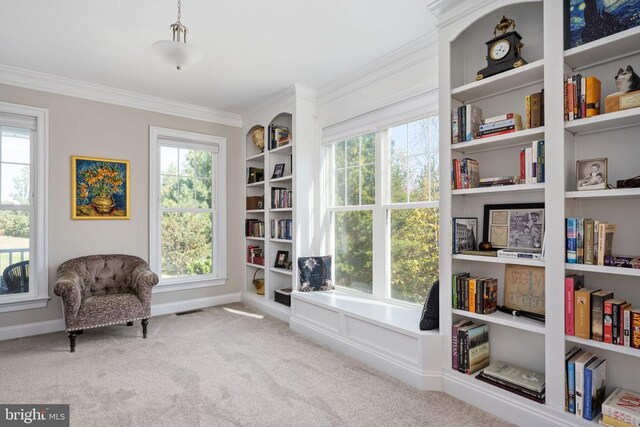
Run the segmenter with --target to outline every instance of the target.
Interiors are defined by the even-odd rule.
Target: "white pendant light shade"
[[[179,41],[165,40],[163,41],[158,41],[153,43],[152,46],[159,54],[165,62],[173,66],[179,70],[184,69],[202,62],[203,58],[203,54],[201,50],[194,46]]]

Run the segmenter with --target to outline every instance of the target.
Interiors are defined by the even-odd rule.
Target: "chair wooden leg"
[[[76,331],[71,331],[73,332],[69,332],[70,347],[70,351],[71,353],[75,352],[76,341],[77,333]]]
[[[133,326],[134,322],[133,321],[129,321],[128,323],[127,321],[127,326]]]
[[[147,332],[148,320],[150,319],[142,319],[141,322],[143,330],[143,338],[147,339]]]

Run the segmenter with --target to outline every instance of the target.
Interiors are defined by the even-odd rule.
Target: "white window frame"
[[[33,217],[30,226],[29,293],[9,294],[0,296],[0,313],[46,307],[49,300],[48,265],[48,143],[49,114],[48,110],[29,106],[0,102],[0,114],[15,116],[16,123],[1,123],[5,125],[20,127],[19,121],[25,119],[35,121],[35,128],[31,131],[36,135],[31,140],[31,197],[31,206],[30,211]]]
[[[149,224],[150,258],[149,263],[152,270],[161,275],[161,242],[160,217],[161,213],[160,196],[160,147],[168,144],[160,142],[165,140],[175,141],[174,147],[211,150],[212,146],[217,147],[217,153],[212,153],[214,164],[213,172],[213,206],[215,211],[213,225],[214,234],[212,237],[214,245],[213,252],[213,268],[214,274],[171,278],[160,278],[159,284],[153,289],[153,293],[160,293],[224,285],[227,279],[227,242],[226,209],[227,205],[226,192],[226,138],[217,136],[165,128],[150,126],[150,196],[149,211],[150,219]]]
[[[390,147],[388,139],[388,129],[397,126],[437,115],[439,111],[430,109],[408,115],[401,118],[396,116],[394,120],[379,126],[371,126],[367,129],[361,127],[351,133],[341,133],[339,139],[334,137],[325,142],[326,147],[325,156],[325,192],[327,196],[328,234],[328,247],[331,254],[335,257],[335,212],[372,211],[373,225],[372,248],[373,252],[372,273],[373,281],[371,294],[345,287],[339,286],[334,282],[340,291],[413,309],[422,305],[391,298],[391,237],[390,216],[392,210],[424,208],[434,208],[439,209],[439,201],[407,202],[401,202],[391,203],[388,165],[390,158]],[[335,186],[333,150],[334,143],[363,135],[368,133],[375,133],[376,155],[375,166],[376,172],[375,205],[335,206]],[[332,277],[335,277],[335,261],[332,266]]]

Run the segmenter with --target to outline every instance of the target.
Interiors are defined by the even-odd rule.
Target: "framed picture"
[[[607,189],[607,158],[598,159],[578,160],[576,163],[576,185],[578,191],[585,190]]]
[[[452,220],[452,231],[453,235],[452,244],[452,253],[457,254],[464,250],[476,250],[476,241],[478,222],[478,218],[464,218],[454,217]]]
[[[615,1],[601,0],[565,0],[565,15],[567,32],[565,42],[567,50],[628,29],[640,25],[640,15],[638,11],[640,7],[640,0]]]
[[[286,251],[279,250],[277,253],[274,267],[277,268],[281,268],[285,269],[287,264],[289,253],[290,252]]]
[[[130,219],[130,173],[128,160],[118,160],[88,157],[72,156],[72,219]]]
[[[284,162],[280,164],[276,164],[274,168],[272,179],[279,178],[283,177],[285,166]]]
[[[542,250],[544,235],[544,203],[526,203],[522,204],[507,204],[485,205],[484,210],[483,233],[483,240],[490,242],[493,248],[499,249],[504,248],[515,249]]]
[[[511,309],[520,310],[541,315],[545,315],[545,269],[542,267],[537,267],[514,265],[507,264],[505,268],[505,284],[504,305]]]

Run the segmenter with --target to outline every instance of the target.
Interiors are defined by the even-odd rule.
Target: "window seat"
[[[417,388],[427,390],[441,390],[442,338],[438,331],[421,331],[418,327],[421,309],[413,309],[337,291],[294,293],[292,297],[292,311],[289,327],[315,341],[353,357],[373,367]]]

